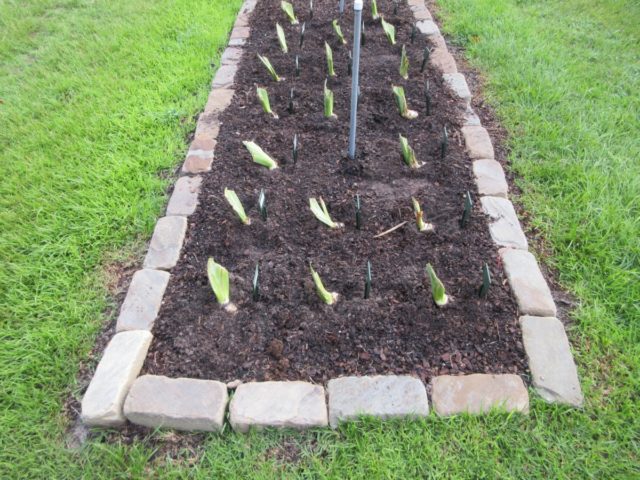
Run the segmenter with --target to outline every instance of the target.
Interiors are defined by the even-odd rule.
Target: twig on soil
[[[400,228],[406,224],[408,223],[408,221],[404,221],[399,224],[393,227],[374,236],[373,238],[378,238],[393,232],[394,231]]]

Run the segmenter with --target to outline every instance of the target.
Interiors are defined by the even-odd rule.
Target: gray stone
[[[133,277],[126,296],[121,308],[116,327],[117,332],[128,330],[151,330],[160,308],[163,296],[170,277],[169,273],[164,271],[148,269],[145,268],[136,272]]]
[[[161,217],[157,222],[143,266],[146,269],[152,269],[167,270],[173,268],[178,261],[187,229],[187,221],[186,217],[178,216]]]
[[[523,341],[531,372],[533,385],[540,396],[548,402],[566,404],[578,407],[583,404],[583,397],[576,368],[564,327],[556,317],[545,317],[523,316],[520,319],[523,337]]]
[[[245,0],[240,10],[240,15],[250,14],[255,8],[257,4],[257,0]]]
[[[240,47],[245,45],[246,43],[246,38],[231,38],[228,43],[229,46],[236,46]]]
[[[410,7],[414,15],[414,17],[417,21],[422,20],[432,20],[432,17],[430,13],[426,7],[422,6],[418,6],[414,7]]]
[[[235,75],[238,69],[237,64],[224,64],[219,67],[214,78],[212,82],[213,89],[224,89],[233,86]]]
[[[185,176],[178,179],[175,185],[174,190],[168,204],[166,214],[169,216],[175,215],[182,216],[188,216],[193,214],[198,204],[198,197],[202,180],[200,176],[189,177]]]
[[[478,116],[475,112],[471,107],[472,106],[468,105],[465,113],[464,122],[464,126],[480,126],[481,124],[480,118]]]
[[[503,198],[488,196],[482,196],[481,201],[482,207],[485,214],[489,215],[492,221],[489,226],[491,236],[495,243],[500,246],[516,248],[526,250],[528,249],[528,243],[519,221],[512,203],[508,200]]]
[[[520,314],[539,316],[556,316],[556,307],[551,292],[534,256],[530,253],[523,250],[507,248],[503,248],[499,251],[506,275],[517,302]]]
[[[221,65],[237,65],[242,57],[243,52],[242,48],[234,47],[227,47],[223,53],[221,57]]]
[[[383,419],[408,416],[415,417],[428,415],[428,401],[425,387],[419,379],[408,376],[367,376],[363,377],[346,377],[330,380],[327,386],[329,402],[329,422],[332,428],[336,428],[339,422],[356,418],[361,414],[375,416]]]
[[[465,141],[467,150],[471,159],[473,160],[480,159],[494,159],[494,151],[490,136],[486,129],[480,126],[462,126],[462,131]]]
[[[139,330],[117,333],[110,341],[105,350],[81,403],[81,419],[88,426],[113,426],[122,425],[125,421],[123,410],[123,403],[131,385],[137,377],[142,366],[152,339],[151,332]]]
[[[189,174],[197,174],[211,171],[213,160],[214,158],[213,151],[198,151],[196,152],[190,151],[181,169],[182,173]]]
[[[228,397],[227,389],[224,383],[216,381],[182,378],[174,379],[163,376],[145,375],[138,378],[133,384],[124,404],[124,415],[132,423],[152,428],[164,427],[179,430],[218,431],[222,429]]]
[[[510,412],[517,412],[528,413],[529,407],[529,399],[527,390],[520,376],[509,374],[502,375],[480,374],[460,376],[437,376],[432,381],[432,402],[434,410],[441,416],[446,416],[464,413],[476,414],[485,413],[494,408],[500,408]]]
[[[464,75],[460,73],[445,73],[443,75],[443,79],[455,94],[461,99],[462,99],[466,106],[469,108],[472,96]]]
[[[505,198],[508,196],[508,186],[502,166],[495,160],[482,159],[473,162],[473,171],[478,189],[479,193],[483,195]]]
[[[204,116],[218,116],[230,105],[235,91],[231,89],[215,89],[211,91],[203,112]]]
[[[239,432],[246,432],[252,427],[260,429],[266,427],[285,427],[299,429],[322,426],[326,426],[328,422],[324,387],[300,381],[291,382],[250,382],[238,386],[230,404],[230,422],[233,429]]]
[[[430,58],[430,63],[444,74],[457,73],[457,68],[455,60],[448,50],[443,36],[438,34],[430,37],[430,38],[435,44],[431,51]]]
[[[438,26],[431,20],[421,20],[416,23],[416,25],[419,31],[424,35],[430,36],[440,34]]]

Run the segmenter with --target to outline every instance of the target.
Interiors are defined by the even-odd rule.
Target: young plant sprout
[[[425,164],[422,162],[418,162],[416,156],[415,152],[409,144],[407,139],[400,134],[399,137],[402,157],[406,165],[413,169],[417,169],[423,166]]]
[[[491,285],[491,276],[489,268],[487,263],[484,263],[482,270],[482,280],[483,278],[482,284],[479,289],[479,298],[483,298],[487,296]]]
[[[430,263],[427,263],[426,268],[429,277],[432,293],[433,298],[435,303],[438,307],[442,307],[448,303],[448,296],[446,295],[445,288],[441,281],[438,278]]]
[[[259,55],[258,53],[258,57],[263,64],[266,68],[274,81],[278,82],[284,79],[280,77],[279,77],[275,70],[270,61],[267,57]]]
[[[289,2],[283,0],[282,2],[281,0],[281,9],[284,11],[292,25],[296,25],[299,23],[294,13],[293,5]]]
[[[300,35],[299,48],[302,49],[304,41],[306,27],[306,23],[305,21],[302,25]]]
[[[423,59],[421,65],[420,72],[423,73],[426,65],[429,59],[430,55],[430,49],[427,47],[425,47],[423,51]]]
[[[319,201],[315,198],[310,198],[309,201],[310,209],[317,219],[326,225],[333,229],[343,228],[341,227],[345,226],[341,223],[334,222],[331,218],[324,201],[320,196]]]
[[[466,191],[464,198],[464,208],[462,217],[460,223],[461,228],[466,227],[470,218],[472,211],[473,204],[470,192]]]
[[[256,267],[254,273],[252,285],[252,297],[255,302],[259,301],[260,294],[259,287],[259,263],[256,263]]]
[[[381,23],[385,34],[387,38],[391,45],[395,45],[396,43],[395,35],[396,33],[395,27],[391,24],[385,21],[383,17],[379,17],[381,18]]]
[[[324,117],[334,119],[338,117],[333,112],[333,103],[334,98],[333,93],[330,89],[327,88],[327,81],[325,78],[323,95],[324,99]]]
[[[246,214],[244,208],[235,191],[225,188],[224,195],[226,199],[243,224],[248,225],[252,222]]]
[[[415,23],[412,26],[412,28],[410,38],[411,44],[413,44],[415,40],[417,32],[417,27]]]
[[[294,100],[295,92],[293,88],[291,88],[290,93],[289,101],[288,106],[288,112],[291,114],[293,114],[294,110]]]
[[[371,0],[371,11],[372,19],[374,20],[376,20],[381,17],[380,16],[378,13],[377,4],[376,0]]]
[[[425,222],[423,216],[423,212],[419,203],[413,196],[412,199],[413,207],[416,220],[416,224],[418,231],[422,232],[427,231],[433,231],[433,224]]]
[[[332,20],[332,26],[334,31],[338,37],[341,43],[344,45],[347,43],[344,37],[337,19]]]
[[[425,85],[425,97],[426,111],[426,115],[429,116],[431,115],[431,100],[429,80],[426,80]]]
[[[414,119],[418,116],[418,112],[408,109],[403,87],[397,86],[392,85],[392,89],[397,107],[401,116],[406,119]]]
[[[360,196],[356,193],[355,200],[355,207],[356,229],[360,231],[362,222],[361,215],[361,207]]]
[[[297,54],[295,57],[295,76],[298,77],[300,76],[300,70],[299,57]]]
[[[266,89],[257,86],[256,91],[258,99],[262,107],[264,112],[269,114],[273,116],[273,118],[277,119],[278,115],[274,113],[271,109],[270,104],[268,93]]]
[[[364,299],[368,299],[370,297],[371,287],[372,280],[371,265],[370,261],[367,261],[366,273],[365,280]]]
[[[209,258],[207,264],[207,274],[210,285],[216,297],[218,303],[227,310],[233,310],[232,304],[230,304],[229,273],[223,266],[215,262],[213,258]]]
[[[403,79],[408,79],[409,65],[409,60],[407,55],[405,46],[403,44],[401,52],[401,58],[400,63],[399,72]]]
[[[338,299],[338,294],[335,292],[330,292],[326,290],[319,275],[313,268],[310,263],[310,269],[312,276],[316,289],[318,295],[323,302],[328,305],[333,305]]]
[[[441,141],[441,159],[442,161],[445,157],[447,152],[448,146],[448,132],[445,124],[445,126],[443,126],[443,129]]]
[[[334,71],[333,57],[332,50],[330,46],[326,41],[325,44],[325,49],[327,65],[328,75],[334,77],[332,76],[336,76],[335,69]]]
[[[265,167],[271,170],[278,168],[278,164],[256,144],[250,141],[243,141],[244,146],[245,146],[251,155],[254,162]]]
[[[293,142],[293,146],[292,153],[293,163],[296,164],[298,159],[298,138],[297,134],[294,134]]]
[[[263,189],[261,189],[258,199],[258,206],[259,212],[263,221],[267,221],[266,197]]]
[[[283,29],[278,22],[277,24],[276,22],[276,28],[277,36],[281,49],[284,53],[288,53],[288,47],[287,45],[285,33]]]

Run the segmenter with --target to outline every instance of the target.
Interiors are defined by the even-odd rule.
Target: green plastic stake
[[[491,276],[489,268],[487,263],[484,263],[482,270],[482,284],[479,289],[479,297],[482,298],[486,297],[489,291],[491,284]]]
[[[313,0],[310,0],[310,7],[309,16],[309,20],[312,20],[314,15]]]
[[[364,299],[368,299],[370,297],[371,287],[372,278],[371,269],[371,265],[370,261],[367,261],[366,274],[365,282]]]
[[[414,23],[412,27],[411,36],[410,35],[411,44],[413,44],[414,43],[417,32],[417,27],[415,23]]]
[[[297,162],[298,158],[298,137],[296,133],[295,135],[294,133],[292,154],[294,166]]]
[[[393,14],[393,15],[397,15],[398,11],[398,2],[397,0],[393,0],[394,5]]]
[[[420,72],[423,73],[430,56],[430,51],[428,47],[425,47],[423,51],[423,59],[421,65]]]
[[[348,76],[351,76],[352,74],[352,55],[351,50],[348,50],[348,58],[349,56],[348,65]]]
[[[261,189],[258,199],[258,206],[259,212],[263,221],[267,221],[266,197],[263,189]]]
[[[426,115],[429,116],[431,115],[431,101],[429,80],[426,80],[425,85],[425,97],[426,111]]]
[[[356,229],[360,230],[361,228],[361,207],[360,198],[358,194],[356,194],[355,199],[355,205]]]
[[[448,132],[445,124],[445,126],[443,127],[443,131],[441,141],[441,159],[442,161],[445,157],[447,152],[448,146]]]
[[[288,107],[288,112],[291,114],[293,114],[294,110],[294,95],[295,93],[293,88],[291,88],[290,93],[290,97]]]
[[[253,281],[252,286],[253,284],[252,293],[252,297],[255,302],[259,301],[260,294],[259,287],[259,263],[257,263],[256,266],[253,278]]]
[[[363,20],[361,28],[361,47],[364,47],[366,42],[365,29],[365,25]]]
[[[299,48],[302,49],[304,41],[305,32],[306,28],[306,23],[305,21],[302,25],[301,29],[299,45]]]
[[[460,223],[460,225],[463,229],[468,223],[471,215],[473,204],[470,192],[468,190],[465,195],[464,209],[462,217]]]

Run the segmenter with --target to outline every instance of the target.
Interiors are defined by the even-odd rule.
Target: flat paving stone
[[[149,269],[145,268],[134,273],[132,280],[121,308],[120,312],[116,325],[116,331],[119,332],[129,330],[151,330],[160,308],[165,290],[171,275],[165,271]]]
[[[180,216],[161,217],[157,223],[143,265],[145,269],[150,269],[167,270],[173,268],[176,264],[179,258],[187,228],[187,218]]]
[[[124,403],[124,414],[128,420],[135,424],[153,428],[159,427],[190,431],[220,431],[223,425],[228,396],[226,384],[216,381],[182,378],[175,379],[164,376],[144,375],[135,380]]]
[[[209,151],[213,152],[217,144],[217,139],[206,136],[195,136],[190,145],[189,152],[194,152]]]
[[[470,105],[468,105],[465,113],[464,120],[464,126],[481,126],[481,123],[480,119],[473,109],[472,109]]]
[[[87,426],[115,426],[122,425],[126,421],[123,411],[123,404],[130,387],[138,375],[142,366],[152,339],[151,332],[139,330],[117,333],[108,344],[98,365],[81,403],[81,419]]]
[[[178,179],[175,185],[174,190],[168,204],[166,215],[169,216],[175,215],[182,216],[188,216],[193,214],[198,204],[198,197],[202,180],[201,176],[195,176],[191,177],[185,176]]]
[[[267,427],[302,429],[314,427],[326,426],[328,422],[327,409],[325,401],[325,392],[322,386],[300,381],[282,382],[275,382],[252,382],[239,385],[236,390],[230,404],[230,422],[233,429],[239,432],[246,432],[252,427],[260,429]]]
[[[428,415],[428,401],[425,387],[419,379],[408,376],[388,376],[345,377],[329,380],[327,387],[329,402],[329,422],[332,428],[336,428],[339,422],[354,419],[363,414],[378,417],[383,419],[408,416],[415,417]]]
[[[250,35],[250,31],[249,27],[234,26],[230,36],[230,39],[248,39]]]
[[[440,31],[436,23],[431,20],[421,20],[416,23],[416,25],[419,31],[424,35],[428,36],[440,34]]]
[[[473,374],[460,376],[439,376],[432,379],[432,405],[438,415],[446,416],[464,413],[477,414],[485,413],[494,408],[502,408],[509,412],[515,411],[524,413],[528,413],[529,407],[529,399],[527,389],[519,376],[510,374],[501,375],[483,374]]]
[[[528,243],[519,221],[512,203],[508,199],[490,196],[482,196],[481,203],[484,213],[488,215],[492,220],[489,225],[490,234],[495,243],[500,246],[528,250]]]
[[[480,126],[462,126],[462,131],[468,153],[472,160],[483,159],[494,159],[494,151],[490,136],[487,130]]]
[[[430,58],[430,63],[444,74],[456,73],[458,72],[455,60],[448,50],[443,35],[432,35],[430,38],[435,44],[431,51]]]
[[[472,96],[464,75],[460,73],[451,73],[447,74],[443,74],[443,78],[446,83],[451,89],[465,104],[469,108]]]
[[[506,199],[508,195],[508,186],[503,168],[499,162],[495,160],[482,159],[473,161],[473,171],[479,193],[482,195],[505,198]]]
[[[539,395],[548,402],[566,404],[578,407],[583,404],[583,397],[576,368],[564,327],[556,317],[549,317],[521,316],[520,320],[524,345],[534,386]]]
[[[243,53],[243,49],[238,47],[227,47],[221,57],[221,65],[237,65],[241,58]]]
[[[211,91],[204,109],[203,114],[206,117],[218,116],[230,105],[235,92],[233,89],[225,88],[219,88]]]
[[[213,89],[224,89],[233,86],[235,75],[238,69],[237,64],[224,64],[219,67],[213,80],[212,85]]]
[[[214,157],[213,151],[202,151],[198,152],[190,152],[184,162],[181,171],[186,174],[194,174],[203,173],[211,171]]]
[[[542,274],[535,257],[529,252],[522,250],[502,247],[499,251],[507,278],[515,297],[520,313],[526,315],[543,316],[556,316],[556,307],[548,285]]]

